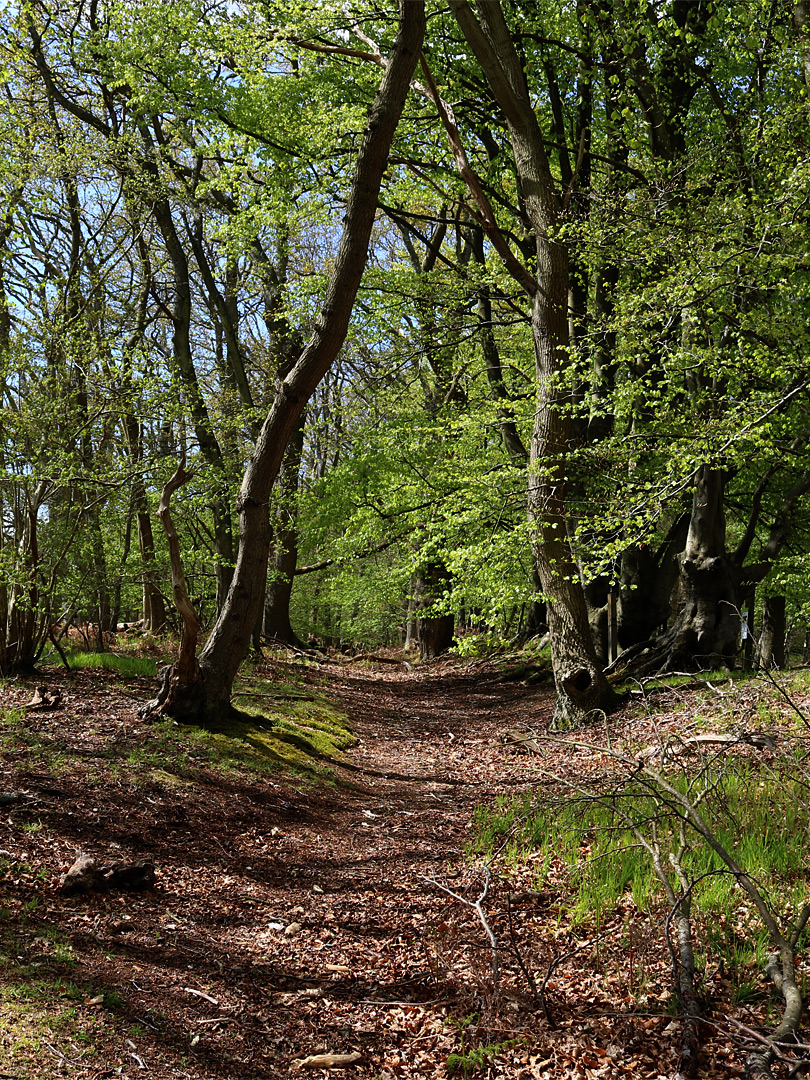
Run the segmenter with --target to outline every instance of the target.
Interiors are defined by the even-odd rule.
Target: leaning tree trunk
[[[230,589],[217,621],[199,658],[201,681],[170,701],[162,692],[151,706],[149,712],[180,712],[187,718],[203,722],[229,710],[233,681],[247,652],[262,604],[270,543],[268,509],[269,496],[280,469],[287,444],[310,397],[342,347],[367,258],[382,177],[388,163],[389,150],[404,107],[424,35],[425,17],[423,0],[399,0],[400,29],[374,101],[359,150],[341,238],[324,303],[309,342],[289,374],[281,381],[243,478],[237,502],[239,517],[239,548]]]

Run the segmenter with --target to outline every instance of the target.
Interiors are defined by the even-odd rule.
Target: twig
[[[489,939],[492,958],[492,970],[494,989],[497,994],[499,986],[499,966],[497,940],[488,923],[482,906],[488,895],[491,879],[489,868],[485,864],[482,868],[484,879],[483,889],[476,901],[471,901],[450,889],[434,879],[420,874],[423,880],[433,885],[448,895],[466,905],[475,909]]]
[[[781,684],[776,680],[771,672],[767,669],[763,669],[766,676],[776,688],[788,704],[796,713],[807,728],[810,729],[810,720],[799,708]]]
[[[231,697],[238,697],[245,696],[253,698],[283,701],[294,701],[311,702],[316,700],[314,696],[308,696],[289,694],[262,693],[251,690],[234,692]]]
[[[68,1057],[46,1040],[43,1040],[43,1044],[62,1062],[69,1064],[70,1066],[88,1071],[94,1070],[97,1066],[93,1065],[85,1065]]]
[[[227,850],[216,835],[213,835],[212,838],[226,856],[226,857],[232,861],[238,861],[232,853]]]
[[[187,987],[180,988],[185,992],[203,999],[214,1005],[219,1005],[219,1003],[216,999],[204,992],[199,991],[195,989]]]
[[[68,672],[72,671],[66,655],[54,633],[53,626],[51,626],[49,630],[49,639],[56,650],[64,666]]]
[[[554,1030],[557,1026],[552,1017],[545,997],[538,987],[535,978],[526,966],[515,935],[512,914],[511,897],[507,893],[507,905],[510,939],[518,964],[529,986],[535,1000],[539,1001],[547,1023]]]

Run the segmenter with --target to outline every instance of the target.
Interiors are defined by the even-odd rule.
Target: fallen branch
[[[315,1069],[342,1068],[357,1064],[363,1060],[363,1056],[359,1051],[346,1054],[323,1054],[313,1055],[294,1061],[295,1066],[300,1069],[307,1068]]]
[[[350,657],[348,657],[345,662],[350,663],[358,662],[367,660],[379,663],[398,664],[403,664],[408,671],[412,670],[411,664],[403,658],[389,657],[373,653],[363,653]]]
[[[501,743],[508,745],[518,746],[531,752],[540,755],[544,753],[532,734],[525,733],[512,729],[501,733],[500,738]]]
[[[759,732],[741,732],[737,733],[707,733],[684,739],[674,736],[663,742],[645,747],[638,755],[638,760],[646,762],[660,756],[662,763],[694,750],[698,750],[704,746],[721,746],[730,747],[742,744],[772,749],[776,748],[776,740],[773,736]]]

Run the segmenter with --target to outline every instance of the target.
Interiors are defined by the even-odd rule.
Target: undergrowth
[[[665,850],[676,850],[680,844],[680,819],[644,781],[616,784],[614,790],[575,791],[561,798],[500,800],[494,809],[478,808],[474,819],[477,831],[473,851],[491,857],[499,848],[510,861],[539,853],[538,885],[542,885],[553,863],[564,874],[576,894],[570,917],[574,926],[588,921],[595,911],[614,905],[627,894],[641,912],[658,905],[658,887],[650,857],[639,842],[635,829],[647,830]],[[780,891],[792,905],[804,903],[807,893],[807,854],[810,831],[806,803],[806,779],[793,775],[785,763],[763,772],[751,762],[694,775],[685,771],[668,779],[683,794],[699,794],[704,814],[711,814],[713,832],[749,874],[770,891]],[[692,891],[701,909],[716,915],[728,913],[739,899],[739,888],[715,851],[694,834],[683,857],[684,869],[697,883]]]
[[[292,675],[274,679],[249,670],[246,677],[239,680],[235,697],[241,710],[217,724],[206,727],[180,725],[169,719],[145,725],[100,716],[91,729],[98,740],[94,755],[110,770],[123,772],[135,784],[147,782],[155,771],[179,784],[190,781],[202,767],[230,774],[245,773],[259,775],[288,772],[315,780],[330,780],[330,766],[355,741],[346,717],[323,694]],[[0,707],[0,746],[7,755],[26,760],[28,767],[56,774],[75,766],[85,771],[86,747],[73,747],[70,720],[71,704],[68,700],[59,714],[30,712],[24,707]],[[155,673],[154,658],[121,656],[111,653],[75,653],[70,661],[88,670],[113,670],[126,679]],[[49,721],[53,715],[60,717],[56,724]]]
[[[535,888],[558,898],[558,919],[573,934],[602,934],[606,925],[619,926],[635,911],[661,941],[674,911],[688,912],[694,927],[697,977],[708,978],[710,970],[729,974],[731,1003],[744,1004],[767,1001],[768,991],[762,973],[775,942],[742,879],[750,880],[785,935],[801,950],[808,933],[802,929],[810,896],[810,773],[806,768],[807,728],[800,709],[787,693],[754,702],[744,711],[750,728],[775,734],[755,749],[746,744],[688,745],[688,737],[705,728],[692,712],[686,732],[669,758],[663,745],[633,749],[593,746],[592,766],[581,773],[549,774],[549,788],[517,799],[503,798],[476,811],[470,853],[514,868],[531,866]],[[715,711],[710,729],[719,733],[744,727],[728,708]]]

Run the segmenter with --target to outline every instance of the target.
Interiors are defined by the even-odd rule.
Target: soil
[[[472,851],[476,815],[547,785],[547,767],[579,776],[593,766],[588,746],[540,755],[503,737],[510,730],[545,731],[554,707],[550,688],[505,681],[494,666],[435,663],[410,672],[389,664],[370,671],[330,663],[296,669],[343,707],[358,741],[331,769],[328,784],[305,777],[239,775],[188,759],[185,771],[112,767],[109,747],[144,747],[154,736],[135,710],[154,688],[148,680],[123,687],[111,672],[38,675],[48,708],[28,710],[17,724],[29,741],[7,746],[0,769],[0,856],[3,860],[0,983],[6,1004],[25,1000],[43,1019],[27,1046],[11,1028],[0,1033],[0,1076],[246,1080],[329,1073],[313,1055],[345,1055],[345,1075],[360,1078],[479,1076],[514,1078],[670,1077],[677,1065],[680,1029],[669,1009],[671,972],[659,921],[627,904],[612,927],[571,929],[565,892],[537,881],[531,859],[513,864],[501,854],[488,869]],[[157,866],[155,891],[64,896],[58,880],[80,851],[104,859],[151,859]],[[742,1058],[717,1024],[708,1031],[705,1076],[738,1076]],[[33,681],[7,681],[0,693],[4,707],[31,701]],[[647,724],[628,714],[617,727]]]

